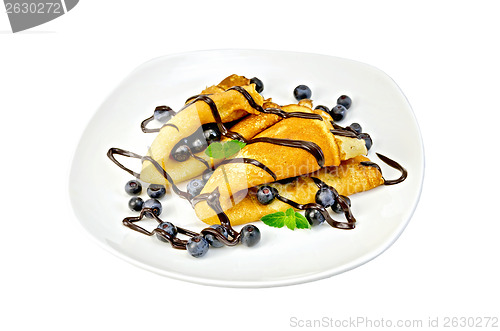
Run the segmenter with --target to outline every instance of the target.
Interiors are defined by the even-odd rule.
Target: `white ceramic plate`
[[[296,284],[332,276],[364,264],[383,252],[398,238],[409,221],[420,196],[424,170],[423,146],[417,122],[407,100],[393,80],[380,70],[366,64],[324,55],[271,51],[241,50],[213,50],[166,56],[145,63],[131,73],[110,95],[91,120],[82,137],[75,154],[70,177],[69,189],[74,210],[83,227],[107,250],[136,265],[165,276],[208,285],[239,287],[264,287]],[[379,152],[398,161],[408,170],[409,176],[403,183],[393,186],[384,186],[352,196],[353,212],[359,222],[355,230],[338,230],[324,224],[311,230],[294,230],[271,228],[259,222],[262,238],[258,246],[250,248],[241,245],[210,250],[202,259],[193,258],[185,251],[176,250],[152,237],[148,237],[124,227],[121,222],[124,217],[134,215],[127,208],[128,197],[122,187],[132,177],[114,165],[105,155],[109,147],[119,147],[141,154],[146,152],[155,135],[142,133],[139,126],[140,122],[151,115],[155,106],[166,104],[177,110],[182,106],[185,99],[233,73],[261,79],[265,83],[264,97],[270,96],[279,104],[294,103],[292,91],[298,84],[305,84],[312,88],[315,105],[323,104],[332,107],[340,94],[348,94],[354,102],[342,125],[359,122],[365,132],[371,133],[374,143],[368,157],[382,166],[385,178],[397,178],[399,173],[383,164],[374,153]],[[163,199],[163,219],[197,232],[206,226],[196,218],[190,204],[176,197]],[[138,170],[141,166],[132,160],[128,164]]]

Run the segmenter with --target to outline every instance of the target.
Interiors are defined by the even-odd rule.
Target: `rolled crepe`
[[[268,185],[277,189],[280,195],[301,204],[305,204],[315,202],[315,198],[318,188],[311,178],[314,177],[319,179],[328,185],[334,187],[340,195],[348,196],[352,194],[369,190],[383,184],[384,182],[382,175],[375,167],[361,165],[360,163],[369,159],[363,156],[359,156],[342,162],[340,166],[326,167],[307,175],[299,177],[290,182],[284,183],[275,182]],[[264,205],[258,202],[256,194],[258,188],[254,187],[246,192],[242,191],[235,195],[244,194],[240,202],[225,211],[232,225],[239,225],[260,220],[263,216],[273,213],[287,210],[291,206],[276,199],[268,205]],[[204,222],[208,224],[219,224],[219,219],[215,213],[209,208],[196,208],[197,216]]]

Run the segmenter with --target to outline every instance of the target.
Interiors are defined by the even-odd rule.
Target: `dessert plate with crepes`
[[[210,285],[255,287],[286,285],[327,277],[363,264],[381,253],[395,241],[406,225],[418,201],[423,177],[423,150],[419,130],[409,104],[395,83],[378,69],[356,62],[320,55],[264,51],[209,51],[164,57],[148,62],[134,71],[110,96],[89,124],[76,153],[71,175],[70,192],[75,211],[82,224],[104,247],[132,263],[166,276]],[[230,235],[220,239],[229,247],[213,249],[203,258],[195,259],[170,247],[165,241],[145,237],[141,227],[154,230],[156,220],[126,221],[131,214],[126,205],[122,187],[132,174],[142,182],[166,185],[169,194],[162,200],[163,211],[159,218],[186,230],[187,237],[206,233],[210,224],[221,224],[228,227]],[[305,229],[272,228],[262,222],[267,216],[290,211],[300,213],[314,210],[325,223]],[[352,95],[354,105],[344,122],[334,122],[328,113],[314,107],[320,102],[333,104],[338,96],[345,93]],[[209,140],[186,151],[181,143],[207,126],[211,126],[221,135],[215,145]],[[158,105],[168,105],[176,110],[168,121],[154,130],[147,129],[159,123],[144,120]],[[238,245],[244,224],[257,225],[262,238],[254,248]],[[328,188],[333,190],[341,212],[337,214],[317,203],[318,192]],[[358,121],[374,140],[374,146],[368,150],[363,139],[342,127]],[[291,94],[292,87],[305,81],[314,91],[311,100],[296,101]],[[195,196],[187,193],[186,182],[203,177],[203,188]],[[229,156],[215,157],[215,146],[238,145]],[[264,187],[274,194],[274,199],[263,204],[257,193]],[[247,77],[261,77],[266,87],[261,94]],[[174,239],[173,248],[183,247],[185,241]],[[125,171],[120,171],[106,158],[106,154]]]

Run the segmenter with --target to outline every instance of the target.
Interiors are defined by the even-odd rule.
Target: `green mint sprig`
[[[310,229],[311,227],[309,223],[305,217],[301,214],[297,212],[292,208],[290,208],[285,211],[287,212],[282,212],[282,211],[266,215],[261,218],[261,221],[265,224],[272,227],[281,228],[286,225],[290,230],[294,230],[295,228],[302,229]]]
[[[215,159],[219,159],[228,158],[237,153],[243,148],[246,144],[237,140],[230,140],[223,143],[219,142],[215,142],[209,145],[207,149],[205,150],[205,154],[210,157]]]

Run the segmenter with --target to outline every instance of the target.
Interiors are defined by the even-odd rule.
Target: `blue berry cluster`
[[[150,208],[155,215],[158,216],[162,213],[162,205],[159,199],[163,198],[166,193],[166,189],[163,185],[155,184],[150,184],[147,189],[147,195],[151,198],[145,201],[139,196],[142,192],[142,184],[137,180],[131,180],[125,184],[125,192],[132,196],[128,203],[129,209],[136,212],[140,212],[144,208]],[[146,213],[146,217],[153,218],[152,213]]]

